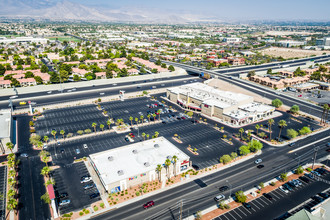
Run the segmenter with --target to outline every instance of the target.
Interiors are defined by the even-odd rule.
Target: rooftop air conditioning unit
[[[155,144],[154,146],[155,148],[159,148],[160,147],[159,144]]]
[[[138,152],[136,149],[132,151],[133,154],[137,154]]]
[[[118,175],[120,176],[124,174],[124,171],[123,170],[119,170],[118,172],[117,170]]]
[[[144,166],[149,167],[150,165],[150,163],[149,162],[145,162],[144,165]]]
[[[109,156],[108,159],[109,161],[113,161],[114,159],[114,157],[113,156]]]

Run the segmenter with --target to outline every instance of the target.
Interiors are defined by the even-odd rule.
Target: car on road
[[[98,193],[94,193],[90,195],[90,199],[96,198],[99,197],[100,194]]]
[[[53,92],[51,91],[46,92],[49,94],[50,94]]]
[[[59,197],[59,198],[63,199],[67,197],[68,197],[68,193],[64,192],[60,194]]]
[[[215,201],[220,201],[225,199],[225,196],[222,194],[219,195],[214,198]]]
[[[88,175],[84,175],[86,176],[81,177],[81,183],[85,183],[90,181],[93,179]]]
[[[19,105],[26,105],[26,102],[24,101],[20,102],[19,101]]]
[[[145,209],[146,209],[150,207],[154,206],[155,202],[154,204],[154,201],[150,201],[146,203],[143,205],[144,210]]]
[[[80,150],[78,149],[74,150],[76,151],[76,154],[80,154]]]
[[[260,169],[264,167],[265,166],[261,164],[256,167],[259,169]]]
[[[88,145],[87,144],[83,144],[84,149],[85,148],[88,148]]]
[[[263,196],[267,198],[268,200],[272,200],[273,198],[270,194],[266,193],[263,193]]]
[[[68,199],[67,200],[63,200],[59,202],[59,205],[62,206],[70,204],[71,201]]]
[[[245,207],[245,208],[250,210],[251,209],[252,209],[251,205],[245,202],[241,204]]]
[[[282,186],[280,186],[279,189],[285,193],[289,193],[289,191],[285,188]]]
[[[88,184],[83,187],[84,189],[85,190],[93,188],[95,185],[94,183],[90,183],[92,184]]]
[[[257,159],[255,162],[255,164],[258,164],[262,162],[262,159]]]
[[[22,157],[26,157],[27,159],[28,155],[29,154],[24,153],[21,154]]]
[[[223,186],[219,188],[219,191],[222,192],[226,191],[230,188],[227,186]]]
[[[100,95],[104,95],[106,93],[100,93]]]

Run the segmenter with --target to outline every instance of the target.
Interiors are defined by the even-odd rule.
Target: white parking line
[[[277,198],[280,199],[286,195],[286,194],[279,192],[281,191],[274,190],[276,191],[272,191],[273,195]]]
[[[226,215],[227,213],[224,214],[220,216],[224,216],[226,219],[230,220]]]
[[[265,207],[265,206],[261,204],[258,200],[259,199],[254,199],[256,200],[252,200],[254,201],[263,207]],[[257,206],[256,206],[256,207],[260,208]]]
[[[246,216],[248,215],[240,209],[240,207],[239,207],[237,208],[236,209],[236,210],[241,212],[242,213]]]
[[[227,213],[230,215],[236,220],[236,218],[229,212]]]
[[[272,204],[272,202],[269,199],[267,199],[265,197],[260,197],[260,199],[259,202],[263,202],[264,204],[269,205],[269,203]],[[273,200],[277,201],[273,198]],[[268,201],[266,202],[266,201]],[[268,203],[268,202],[270,202]]]
[[[231,210],[236,213],[242,220],[243,218],[234,210],[236,209]]]

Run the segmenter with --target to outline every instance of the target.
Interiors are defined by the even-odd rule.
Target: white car
[[[93,179],[89,176],[85,176],[81,178],[81,183],[85,183],[90,181]]]
[[[217,196],[213,199],[216,201],[224,200],[225,198],[226,197],[222,194]]]
[[[87,144],[83,144],[84,149],[85,148],[88,148]]]
[[[279,189],[285,193],[289,193],[289,191],[282,186],[280,186]]]
[[[257,159],[255,162],[255,164],[258,164],[262,162],[262,159]]]
[[[58,204],[61,206],[70,204],[71,201],[69,200],[63,200]]]

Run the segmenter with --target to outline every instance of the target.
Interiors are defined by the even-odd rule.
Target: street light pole
[[[230,194],[228,198],[228,201],[232,193],[232,186],[228,180],[227,178],[226,182],[230,185]]]

